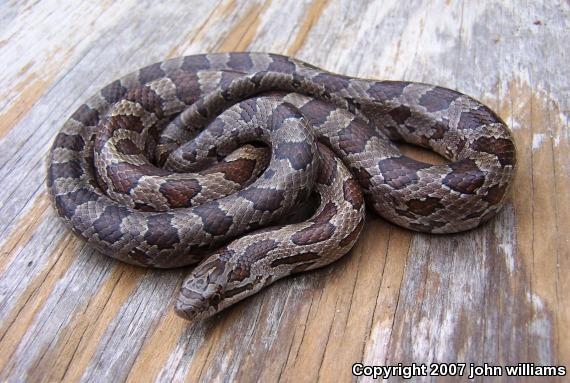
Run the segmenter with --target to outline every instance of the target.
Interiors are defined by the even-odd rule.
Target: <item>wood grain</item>
[[[461,1],[415,0],[408,2],[362,0],[247,1],[242,0],[146,2],[126,1],[60,2],[0,2],[0,254],[0,381],[69,381],[308,382],[369,381],[351,376],[352,363],[379,364],[451,362],[504,365],[528,362],[570,366],[570,243],[570,158],[570,70],[568,65],[570,4],[563,1]],[[172,314],[172,304],[185,270],[146,270],[109,260],[72,236],[51,211],[45,188],[45,158],[50,144],[62,123],[89,95],[121,75],[164,58],[196,53],[239,50],[265,51],[292,55],[321,67],[351,76],[428,82],[457,89],[478,98],[496,110],[514,131],[520,164],[507,207],[492,222],[464,234],[436,236],[408,232],[371,215],[359,242],[348,256],[327,268],[282,281],[207,321],[191,325]],[[432,162],[438,159],[421,150],[406,148],[406,154]]]

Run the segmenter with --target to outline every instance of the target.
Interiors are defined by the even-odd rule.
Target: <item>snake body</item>
[[[363,225],[366,205],[387,220],[413,230],[434,233],[449,233],[472,229],[493,216],[501,207],[514,175],[516,160],[514,141],[507,126],[493,111],[474,99],[450,89],[413,82],[368,80],[337,75],[286,56],[261,53],[229,53],[186,56],[150,65],[109,84],[84,103],[61,128],[50,151],[47,182],[58,215],[81,237],[105,254],[125,262],[152,267],[175,267],[198,264],[184,281],[175,310],[187,319],[200,319],[213,314],[284,276],[326,265],[346,254],[356,241]],[[431,165],[403,156],[392,142],[399,140],[429,148],[451,161],[447,164]],[[303,216],[290,215],[302,204],[310,205],[309,200],[318,206]]]

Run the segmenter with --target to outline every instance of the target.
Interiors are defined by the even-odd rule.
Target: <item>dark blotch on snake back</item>
[[[111,181],[114,186],[113,189],[121,193],[128,194],[132,188],[136,187],[141,176],[141,172],[137,171],[137,167],[130,164],[124,163],[118,163],[107,166],[107,175]]]
[[[360,153],[365,149],[367,141],[371,138],[378,135],[367,125],[360,120],[356,119],[349,123],[349,125],[342,129],[338,134],[339,143],[338,144],[340,148],[344,153],[349,154]]]
[[[190,72],[193,72],[210,68],[210,63],[207,58],[205,54],[198,54],[200,55],[187,56],[183,58],[183,62],[181,66],[182,70]]]
[[[142,150],[138,148],[134,142],[130,139],[126,138],[118,140],[115,143],[115,148],[120,152],[124,154],[131,155],[136,155],[141,154],[144,152]]]
[[[398,157],[389,158],[379,161],[378,165],[384,179],[385,183],[396,189],[401,189],[413,183],[417,182],[419,178],[416,172],[421,169],[429,167],[429,165],[416,161],[407,157],[402,156]]]
[[[330,223],[327,222],[315,224],[307,228],[301,230],[294,234],[291,238],[292,242],[298,245],[305,245],[317,243],[331,238],[335,231],[336,227]]]
[[[328,91],[331,92],[337,92],[347,88],[350,84],[350,79],[348,78],[330,74],[326,73],[320,73],[311,79],[320,84],[325,84]]]
[[[236,282],[245,280],[245,279],[250,277],[250,268],[243,264],[238,264],[232,269],[231,270],[228,275],[228,282]]]
[[[193,212],[202,219],[204,230],[208,233],[215,236],[227,233],[233,222],[233,218],[225,213],[215,202],[212,203],[201,205],[194,208]]]
[[[120,80],[116,80],[103,88],[100,93],[109,104],[113,104],[122,98],[126,94],[127,90],[121,83]]]
[[[170,206],[174,208],[188,207],[192,206],[192,200],[202,189],[200,183],[194,179],[187,180],[171,180],[163,182],[160,186],[159,191],[167,200]]]
[[[153,90],[147,86],[141,86],[134,89],[127,93],[125,99],[130,101],[137,102],[147,111],[154,113],[158,118],[163,118],[162,102],[162,98]]]
[[[230,58],[227,63],[228,67],[229,67],[233,70],[240,71],[247,71],[251,69],[253,65],[253,63],[248,55],[244,55],[239,53],[230,53]]]
[[[423,200],[415,199],[405,202],[409,210],[417,215],[423,216],[427,216],[444,207],[441,203],[439,198],[431,197],[427,197]]]
[[[515,159],[515,148],[513,142],[509,140],[501,138],[485,137],[480,137],[473,142],[472,147],[473,149],[478,151],[492,154],[497,156],[498,160],[502,166],[514,165]]]
[[[232,181],[238,184],[243,185],[251,178],[256,164],[256,160],[244,158],[238,158],[238,159],[231,161],[215,164],[206,170],[200,173],[206,175],[216,173],[222,173],[225,179]]]
[[[463,160],[458,162],[447,165],[454,170],[443,179],[443,184],[456,191],[466,194],[473,194],[485,183],[485,173],[479,169],[474,161],[470,160]]]
[[[494,123],[500,122],[501,120],[495,113],[485,106],[481,105],[477,109],[473,109],[462,113],[459,121],[458,128],[459,129],[475,130],[480,127],[486,125]]]
[[[149,66],[140,69],[139,74],[139,81],[143,84],[145,84],[161,77],[165,76],[165,72],[161,69],[161,63],[156,63]]]
[[[174,247],[179,242],[178,231],[171,222],[172,216],[164,213],[163,214],[151,215],[147,220],[148,229],[145,234],[144,237],[147,243],[151,246],[155,246],[160,250],[169,249]]]
[[[423,106],[430,112],[434,112],[446,109],[450,106],[453,101],[457,99],[460,95],[458,93],[439,87],[435,87],[428,91],[421,96],[419,100],[419,104]]]
[[[99,115],[97,111],[84,104],[75,111],[71,118],[81,123],[86,126],[96,126],[99,122]]]
[[[240,104],[240,115],[243,120],[247,123],[250,123],[258,111],[258,107],[256,102],[254,101],[252,102],[245,102]]]
[[[59,178],[80,178],[83,174],[83,170],[81,164],[78,160],[72,160],[67,162],[61,163],[52,163],[49,168],[49,173],[51,179],[55,180]]]
[[[63,148],[68,149],[74,151],[79,151],[83,149],[85,144],[82,136],[78,135],[70,135],[63,133],[59,133],[56,137],[53,146],[55,148]]]
[[[409,83],[404,82],[394,81],[382,81],[380,82],[374,82],[369,88],[367,92],[371,97],[381,100],[389,99],[397,97],[401,95],[404,89]]]
[[[300,108],[303,115],[313,124],[318,126],[326,122],[331,111],[337,109],[333,106],[317,99],[312,99]]]
[[[252,187],[238,192],[238,195],[252,202],[254,210],[267,211],[274,211],[280,208],[282,204],[284,197],[284,191],[276,189],[255,187]]]
[[[291,240],[298,245],[306,245],[320,242],[332,237],[336,228],[328,221],[336,214],[337,210],[336,206],[333,203],[329,202],[323,208],[319,214],[311,219],[312,225],[299,231],[291,236]]]
[[[272,130],[276,130],[280,129],[285,126],[285,121],[292,118],[295,119],[301,119],[303,116],[293,107],[289,104],[280,104],[273,110],[272,115]]]
[[[141,120],[138,116],[128,115],[117,115],[109,117],[106,121],[106,127],[104,128],[110,135],[112,131],[120,129],[131,130],[139,133],[143,131],[144,127]],[[97,141],[102,141],[101,139]]]
[[[324,206],[319,214],[311,219],[310,221],[316,223],[325,223],[331,220],[337,212],[337,208],[334,203],[330,202]]]
[[[321,184],[330,185],[332,184],[336,176],[337,172],[336,167],[334,161],[329,161],[333,159],[329,152],[322,151],[321,154],[325,160],[321,162],[321,164],[317,178],[317,182]]]
[[[355,209],[359,209],[364,203],[363,197],[360,186],[355,179],[351,178],[344,181],[343,186],[343,192],[345,200],[351,203],[351,204]]]
[[[313,159],[313,155],[312,148],[310,144],[306,142],[283,142],[276,145],[274,149],[275,155],[278,159],[288,160],[292,168],[296,170],[306,169],[308,165],[312,164]]]
[[[60,216],[70,218],[73,216],[77,207],[87,202],[92,201],[97,201],[99,197],[97,194],[87,189],[81,189],[79,190],[73,191],[65,194],[56,196],[56,205]]]
[[[101,241],[104,241],[112,244],[122,239],[123,233],[121,225],[124,218],[128,217],[130,214],[129,210],[124,207],[109,205],[105,209],[101,215],[93,223],[93,228]]]
[[[172,81],[175,85],[176,89],[176,96],[182,101],[186,104],[189,105],[193,103],[198,99],[198,95],[200,91],[200,87],[199,80],[196,74],[182,71],[177,71],[169,76]]]
[[[405,124],[405,122],[410,116],[411,118],[411,112],[409,108],[404,106],[398,106],[390,111],[388,114],[397,124],[401,125]]]
[[[248,246],[243,250],[244,258],[248,260],[248,262],[252,263],[266,256],[268,252],[276,248],[280,244],[276,240],[272,239],[266,239],[254,243]]]
[[[276,56],[272,56],[272,61],[266,70],[271,71],[289,73],[293,72],[297,69],[296,68],[295,64],[288,60],[288,58],[283,56],[279,56],[275,55]]]

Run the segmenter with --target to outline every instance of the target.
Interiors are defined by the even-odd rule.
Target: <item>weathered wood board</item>
[[[117,2],[101,1],[79,2],[44,1],[0,2],[0,381],[186,381],[190,382],[231,381],[352,381],[351,365],[357,361],[372,365],[451,362],[503,365],[527,362],[544,365],[570,365],[570,243],[570,162],[569,153],[570,79],[569,53],[570,3],[562,1],[379,1],[325,0]],[[330,267],[280,282],[208,321],[192,325],[175,316],[171,306],[185,271],[147,270],[122,264],[99,254],[71,235],[55,217],[46,194],[44,163],[49,146],[61,124],[92,93],[115,78],[153,62],[185,54],[240,50],[266,51],[292,55],[326,69],[353,76],[428,82],[457,89],[485,101],[512,127],[517,141],[519,164],[516,182],[506,208],[493,221],[471,232],[446,236],[433,236],[408,232],[371,215],[361,238],[350,255]]]

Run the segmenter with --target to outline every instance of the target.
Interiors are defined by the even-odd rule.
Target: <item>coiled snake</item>
[[[433,233],[449,233],[471,229],[492,217],[501,207],[515,170],[515,146],[509,129],[493,111],[468,96],[449,89],[419,83],[367,80],[337,75],[285,56],[260,53],[232,53],[189,56],[160,62],[130,74],[106,86],[80,107],[62,127],[50,152],[47,183],[57,212],[74,232],[102,252],[124,262],[153,267],[176,267],[198,263],[184,282],[175,308],[179,314],[189,319],[206,318],[284,276],[329,264],[348,252],[357,239],[364,221],[365,205],[389,221],[409,229]],[[452,162],[442,165],[430,165],[402,156],[391,140],[400,140],[430,148]],[[290,214],[309,201],[318,204],[311,216]]]

